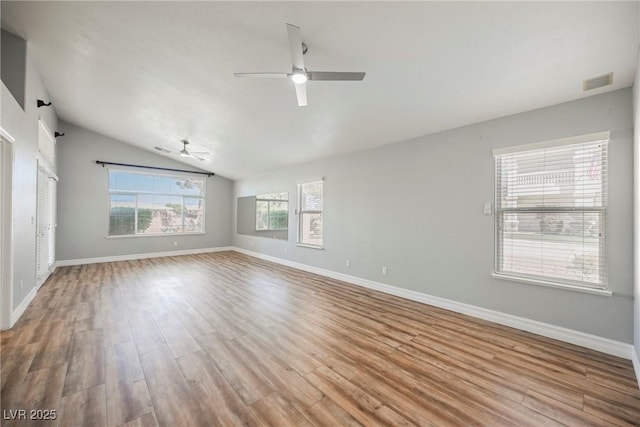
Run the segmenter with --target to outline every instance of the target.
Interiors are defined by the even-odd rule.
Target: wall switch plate
[[[288,250],[289,249],[285,247],[284,250],[284,254],[287,254]]]
[[[383,266],[382,269],[382,273],[383,275],[387,275],[388,271],[387,267],[385,266]]]
[[[492,204],[491,202],[487,202],[485,203],[484,204],[484,215],[491,215],[492,213]]]
[[[350,261],[348,258],[345,263],[346,267],[350,267]]]

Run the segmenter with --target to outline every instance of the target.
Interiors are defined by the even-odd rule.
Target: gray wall
[[[54,131],[57,129],[57,119],[53,107],[36,108],[36,99],[50,99],[35,65],[27,51],[25,77],[25,97],[24,110],[13,97],[6,86],[2,84],[1,110],[1,126],[15,138],[13,146],[14,159],[13,164],[13,193],[12,198],[13,240],[12,244],[13,260],[11,273],[13,277],[12,292],[12,306],[14,310],[35,287],[36,257],[36,230],[35,225],[36,211],[37,155],[39,130],[38,119],[42,118],[50,129]]]
[[[154,236],[115,238],[106,238],[108,230],[108,169],[95,164],[96,160],[183,169],[191,169],[186,165],[173,160],[132,146],[66,122],[61,122],[60,127],[67,134],[58,140],[58,171],[59,175],[58,200],[57,260],[66,260],[168,251],[227,246],[231,244],[232,216],[232,181],[216,176],[207,178],[206,187],[205,224],[207,234],[176,236]]]
[[[296,195],[296,180],[324,176],[324,251],[295,246],[295,217],[290,217],[289,242],[261,239],[235,234],[232,240],[235,246],[310,265],[576,330],[628,343],[632,342],[633,291],[632,188],[632,94],[630,88],[477,124],[348,155],[293,167],[267,175],[235,181],[234,197],[264,193],[276,188]],[[491,277],[494,261],[494,216],[483,216],[483,204],[494,200],[494,164],[491,149],[595,132],[611,130],[609,161],[610,190],[608,219],[609,284],[615,296],[609,297],[495,279]],[[381,275],[381,266],[388,266],[388,276]],[[351,267],[346,268],[345,259],[350,259]]]
[[[635,297],[634,304],[634,318],[633,322],[634,328],[634,344],[636,353],[640,358],[640,53],[638,56],[638,65],[636,69],[635,82],[633,88],[634,136],[634,221],[634,293]],[[640,385],[640,375],[638,381]]]
[[[1,79],[20,107],[24,111],[25,97],[26,59],[26,50],[27,48],[25,40],[2,29],[0,36],[0,73]]]

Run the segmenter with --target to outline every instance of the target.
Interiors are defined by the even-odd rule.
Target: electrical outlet
[[[178,241],[174,241],[173,244],[176,248],[178,245]]]
[[[484,215],[491,215],[492,211],[492,206],[491,202],[487,202],[485,203],[484,204],[484,209],[483,211]]]
[[[286,246],[284,249],[284,254],[287,254],[288,253],[288,249]]]
[[[382,269],[382,275],[387,275],[388,271],[388,270],[386,266],[383,266]]]
[[[346,259],[346,264],[345,262],[346,267],[350,267],[350,260],[348,259]]]

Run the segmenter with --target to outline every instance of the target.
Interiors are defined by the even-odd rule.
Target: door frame
[[[13,230],[13,207],[12,202],[14,150],[13,149],[14,137],[8,132],[0,126],[0,236],[0,329],[4,330],[11,328],[11,316],[13,308],[12,297],[13,299],[13,238],[12,234]]]

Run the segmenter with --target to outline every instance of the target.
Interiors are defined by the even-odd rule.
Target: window
[[[605,246],[606,219],[607,213],[607,164],[608,132],[504,149],[494,151],[496,172],[496,273],[518,279],[528,279],[548,284],[595,289],[607,289]]]
[[[109,170],[109,236],[179,234],[204,232],[204,204],[205,184],[204,179],[198,178],[147,174],[116,170]]]
[[[256,231],[264,231],[287,230],[288,226],[288,192],[276,193],[256,195]]]
[[[323,180],[317,180],[298,184],[298,243],[315,247],[322,247],[323,243]]]

